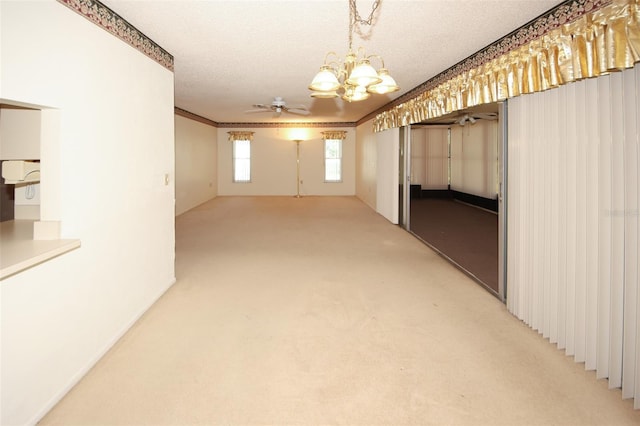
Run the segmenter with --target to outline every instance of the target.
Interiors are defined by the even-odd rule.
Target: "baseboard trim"
[[[102,349],[98,351],[96,355],[90,358],[89,362],[76,373],[72,377],[66,385],[49,400],[43,407],[26,425],[35,425],[56,405],[63,399],[66,395],[100,360],[131,328],[176,282],[175,276],[165,287],[160,290],[156,296],[152,298],[150,302],[137,313],[133,317]]]

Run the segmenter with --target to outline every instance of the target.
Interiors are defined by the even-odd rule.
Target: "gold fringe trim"
[[[640,59],[640,0],[615,0],[610,4],[585,15],[574,21],[563,25],[532,41],[494,59],[476,68],[462,73],[375,117],[373,126],[375,132],[416,123],[474,106],[496,102],[524,94],[543,91],[581,79],[590,78],[633,67]]]
[[[255,132],[247,131],[231,131],[227,132],[229,135],[228,140],[231,142],[238,140],[247,140],[251,141],[253,140],[253,136]]]
[[[333,140],[338,139],[342,140],[346,139],[346,131],[324,131],[322,132],[321,132],[323,141],[324,140]]]

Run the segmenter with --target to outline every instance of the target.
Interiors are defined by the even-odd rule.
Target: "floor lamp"
[[[293,140],[296,144],[296,150],[297,180],[296,179],[297,185],[297,192],[295,196],[296,198],[300,198],[300,146],[300,142],[302,142],[302,140]]]

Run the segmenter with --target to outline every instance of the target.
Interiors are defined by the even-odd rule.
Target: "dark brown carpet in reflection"
[[[458,202],[451,199],[427,198],[411,199],[410,224],[411,231],[450,258],[463,268],[472,274],[493,291],[498,292],[498,215],[493,213]]]

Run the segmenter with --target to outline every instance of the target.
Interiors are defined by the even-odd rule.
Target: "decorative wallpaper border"
[[[416,97],[425,92],[464,73],[477,68],[497,58],[521,47],[566,24],[574,21],[589,13],[611,4],[614,0],[566,0],[540,16],[458,63],[390,102],[359,120],[358,123],[364,122],[379,114]]]
[[[310,123],[306,122],[264,122],[262,123],[218,123],[217,126],[221,128],[321,128],[352,127],[356,127],[356,122],[314,122]]]
[[[97,0],[56,0],[112,34],[157,62],[169,70],[174,71],[174,57],[124,19]]]

